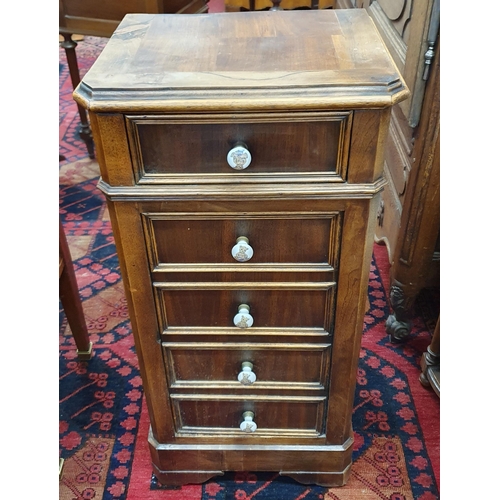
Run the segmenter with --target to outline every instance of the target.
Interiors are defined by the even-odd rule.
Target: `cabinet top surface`
[[[278,108],[280,99],[296,105],[345,104],[355,107],[372,106],[385,107],[406,98],[408,91],[372,21],[363,9],[348,10],[272,11],[191,15],[161,14],[127,14],[75,93],[77,100],[91,109],[110,110],[122,108],[152,110],[160,106],[174,107],[186,101],[201,108],[209,106],[236,107],[248,101],[266,107],[272,100]]]

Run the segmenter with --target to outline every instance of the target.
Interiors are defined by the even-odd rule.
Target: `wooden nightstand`
[[[303,483],[344,485],[349,474],[353,441],[351,417],[376,214],[383,181],[383,149],[392,106],[409,93],[365,11],[324,10],[194,15],[127,15],[75,93],[75,99],[89,110],[102,177],[99,186],[107,197],[126,290],[151,424],[149,440],[154,471],[161,483],[176,484],[204,481],[227,470],[276,470]]]

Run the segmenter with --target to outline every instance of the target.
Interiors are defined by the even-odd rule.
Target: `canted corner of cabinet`
[[[75,99],[88,109],[96,111],[134,112],[177,111],[188,109],[202,111],[284,109],[297,109],[382,108],[395,104],[408,96],[408,90],[376,29],[365,12],[335,10],[227,13],[213,14],[209,16],[164,14],[126,16],[75,93]]]

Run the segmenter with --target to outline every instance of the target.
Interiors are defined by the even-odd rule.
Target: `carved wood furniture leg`
[[[409,319],[414,301],[420,291],[427,286],[439,283],[439,254],[436,250],[438,245],[440,221],[439,215],[440,207],[440,151],[439,70],[439,47],[438,45],[436,62],[430,75],[419,128],[416,137],[416,147],[413,155],[420,160],[414,167],[415,182],[409,184],[404,206],[400,233],[394,254],[394,261],[391,267],[391,281],[390,300],[393,312],[386,322],[386,328],[393,342],[400,342],[406,340],[411,330]],[[379,220],[384,217],[384,208],[380,207]]]
[[[390,303],[393,313],[389,315],[386,321],[386,330],[389,334],[393,343],[400,343],[406,341],[411,331],[412,325],[410,319],[410,312],[412,308],[414,300],[414,296],[408,296],[405,292],[404,286],[400,283],[394,280],[390,290]]]
[[[77,347],[77,353],[80,360],[89,360],[92,355],[92,343],[90,341],[82,306],[69,248],[64,230],[61,222],[59,222],[59,243],[60,261],[59,296],[62,304],[74,339]]]
[[[439,371],[440,363],[440,321],[439,317],[433,334],[432,340],[426,351],[422,356],[421,361],[421,366],[422,372],[420,375],[419,380],[424,387],[432,387],[438,396],[440,396],[440,369]]]
[[[61,44],[65,51],[73,89],[77,87],[80,81],[80,77],[76,53],[75,49],[78,44],[71,38],[72,34],[62,33],[60,34],[64,37],[64,41]],[[79,135],[86,145],[89,156],[91,159],[95,159],[94,144],[86,110],[79,104],[77,104],[81,124],[80,126]]]

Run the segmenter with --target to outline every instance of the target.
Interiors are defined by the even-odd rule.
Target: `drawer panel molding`
[[[338,266],[338,257],[340,242],[341,212],[322,212],[302,213],[298,212],[230,213],[142,213],[143,221],[152,271],[163,272],[181,268],[187,272],[200,270],[209,271],[229,271],[246,270],[265,271],[295,269],[296,265],[305,270],[332,270]],[[236,261],[231,251],[241,237],[247,239],[245,246],[251,246],[252,252],[246,252],[247,260],[240,262]],[[302,245],[295,245],[298,240]]]
[[[297,182],[303,177],[333,182],[344,182],[347,177],[347,167],[353,111],[339,112],[283,113],[263,114],[177,115],[129,115],[125,116],[136,182],[140,184],[241,182],[245,183],[268,182],[269,174],[275,175],[277,182]],[[251,164],[243,170],[234,171],[228,163],[227,156],[231,149],[243,143],[251,156]]]
[[[181,436],[187,434],[201,434],[227,436],[248,436],[257,438],[261,437],[286,434],[291,437],[310,437],[322,435],[326,397],[309,397],[246,395],[236,395],[170,394],[176,418],[177,431]],[[244,421],[243,414],[248,411],[253,412],[257,430],[251,433],[243,433],[240,428],[240,424]]]
[[[272,342],[250,343],[243,341],[239,342],[216,343],[212,342],[163,342],[165,362],[171,388],[178,389],[186,388],[211,389],[223,388],[237,390],[260,390],[284,388],[294,390],[324,390],[327,384],[327,374],[331,343],[305,343],[287,344]],[[243,363],[251,362],[251,370],[255,380],[247,385],[241,383],[238,379]]]
[[[231,327],[235,330],[242,330],[233,325],[233,318],[240,304],[248,304],[252,309],[254,325],[244,331],[252,332],[261,328],[322,328],[329,332],[333,324],[333,317],[335,290],[335,283],[193,283],[155,283],[154,284],[158,315],[162,331],[170,327],[210,327],[214,329]]]

